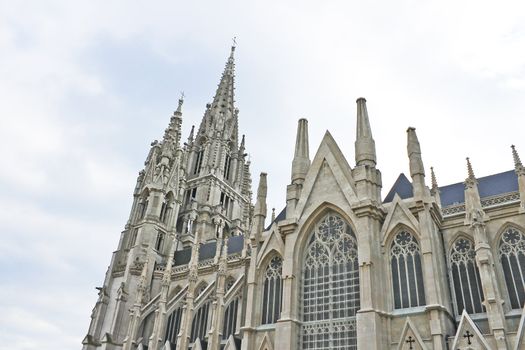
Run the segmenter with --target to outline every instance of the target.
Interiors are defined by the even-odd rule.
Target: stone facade
[[[234,105],[234,46],[212,103],[208,104],[198,131],[192,129],[187,142],[181,145],[182,98],[161,141],[154,141],[137,181],[131,213],[102,285],[83,344],[83,350],[122,349],[294,350],[307,349],[525,349],[525,288],[525,168],[513,146],[514,170],[477,179],[468,158],[466,182],[439,187],[432,168],[429,187],[415,128],[407,128],[407,144],[410,180],[402,173],[386,197],[381,197],[381,179],[365,99],[357,99],[355,164],[352,168],[328,131],[311,161],[309,152],[308,121],[299,119],[290,185],[286,187],[286,206],[276,218],[275,211],[265,227],[267,174],[260,174],[256,200],[252,206],[250,163],[246,158],[244,139],[238,135],[238,111]]]

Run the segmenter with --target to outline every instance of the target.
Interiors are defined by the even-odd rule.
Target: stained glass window
[[[512,309],[521,309],[525,302],[525,235],[519,230],[513,227],[508,227],[502,234],[499,247],[500,258],[503,270]]]

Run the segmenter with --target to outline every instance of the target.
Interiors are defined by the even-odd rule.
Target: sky
[[[470,156],[477,177],[513,169],[511,143],[525,156],[525,3],[521,1],[444,0],[436,1],[397,0],[343,1],[126,1],[122,0],[56,1],[0,0],[0,215],[0,343],[12,350],[80,349],[97,296],[95,287],[100,285],[130,210],[134,185],[152,141],[161,138],[182,90],[186,96],[183,108],[183,131],[187,136],[192,124],[199,124],[207,102],[211,101],[228,55],[233,37],[237,37],[236,62],[236,93],[240,130],[246,137],[246,146],[251,158],[254,191],[261,171],[268,172],[268,208],[284,207],[298,118],[309,119],[310,155],[312,159],[326,130],[330,131],[352,166],[354,161],[356,98],[366,97],[371,126],[376,143],[378,167],[382,171],[384,196],[401,171],[407,173],[406,128],[416,127],[426,168],[433,166],[440,186],[463,181],[466,176],[465,156]]]

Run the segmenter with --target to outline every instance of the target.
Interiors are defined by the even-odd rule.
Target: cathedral
[[[415,128],[407,128],[407,158],[410,175],[401,174],[384,199],[381,195],[382,184],[365,98],[356,100],[355,163],[350,164],[328,131],[311,159],[307,119],[298,120],[290,181],[286,189],[286,201],[278,215],[267,213],[267,173],[260,173],[254,196],[244,136],[238,132],[239,111],[234,102],[234,50],[233,46],[212,102],[207,105],[199,128],[193,127],[186,142],[181,141],[182,97],[161,140],[153,142],[134,189],[132,208],[98,294],[87,333],[82,342],[84,350],[368,350],[525,349],[525,168],[514,146],[509,151],[509,170],[478,179],[467,157],[464,182],[439,187],[432,168],[427,173]]]

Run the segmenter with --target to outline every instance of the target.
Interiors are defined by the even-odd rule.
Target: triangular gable
[[[514,350],[519,350],[525,348],[525,335],[524,337],[525,329],[525,306],[523,309],[521,318],[518,329],[515,342]]]
[[[199,338],[197,338],[194,343],[193,348],[192,346],[192,350],[202,350],[202,347],[201,342]]]
[[[257,350],[274,350],[273,344],[272,343],[267,333],[266,332]]]
[[[233,336],[234,335],[230,335],[224,348],[222,349],[225,350],[237,350]]]
[[[160,350],[171,350],[171,345],[169,341],[167,339],[165,343],[163,346]]]
[[[398,350],[428,350],[421,337],[416,327],[414,326],[409,317],[407,317],[401,336],[399,340]]]
[[[402,224],[413,230],[417,235],[419,223],[415,217],[410,211],[406,205],[402,201],[400,197],[396,194],[392,202],[391,206],[383,224],[381,232],[382,241],[382,245],[385,245],[389,234],[397,225]]]
[[[257,267],[265,257],[273,250],[277,251],[283,258],[284,254],[284,243],[279,232],[276,227],[273,227],[269,235],[265,240],[262,245],[257,257]]]
[[[491,348],[484,337],[481,333],[478,328],[467,313],[463,309],[463,311],[457,332],[453,342],[452,349],[469,350],[491,350]]]
[[[339,188],[337,192],[341,193],[349,204],[357,202],[355,184],[351,173],[351,169],[346,159],[337,145],[331,134],[327,131],[310,166],[306,176],[300,198],[296,207],[295,217],[300,218],[316,183],[319,179],[324,167],[329,168]]]

